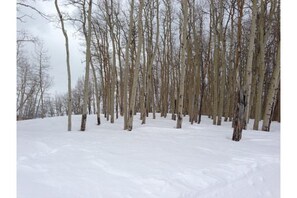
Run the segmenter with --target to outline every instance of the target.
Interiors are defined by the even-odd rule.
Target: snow
[[[232,131],[231,122],[224,122],[222,126],[214,126],[209,118],[203,116],[201,124],[189,124],[188,117],[184,118],[182,129],[175,129],[176,122],[166,118],[160,118],[159,114],[156,119],[148,118],[145,125],[140,125],[139,115],[135,116],[133,132],[123,131],[123,119],[120,118],[111,124],[101,117],[103,124],[97,127],[95,115],[89,115],[87,123],[87,131],[81,133],[79,129],[81,116],[73,116],[73,132],[66,131],[67,123],[67,117],[60,117],[21,121],[17,122],[17,190],[18,198],[141,198],[239,198],[273,198],[280,197],[280,124],[273,121],[270,132],[252,131],[252,120],[247,131],[243,131],[243,139],[239,142],[231,141]]]

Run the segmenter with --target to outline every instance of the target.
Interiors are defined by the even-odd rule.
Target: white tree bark
[[[280,74],[280,44],[278,44],[277,55],[277,59],[276,64],[274,69],[273,74],[269,88],[267,96],[267,100],[264,113],[262,128],[262,131],[269,131],[270,129],[270,121],[272,116],[273,109],[275,106],[279,86]]]
[[[137,82],[139,70],[140,59],[141,51],[143,41],[142,27],[142,15],[144,0],[140,0],[139,10],[138,19],[138,38],[139,38],[137,46],[135,67],[134,68],[134,74],[133,79],[132,90],[131,95],[129,99],[129,103],[128,120],[127,128],[130,132],[132,130],[133,126],[133,120],[135,104],[136,92],[137,86]]]
[[[67,124],[68,131],[71,131],[72,125],[71,119],[72,111],[72,101],[71,84],[71,72],[70,61],[69,44],[67,32],[64,25],[64,20],[60,11],[57,0],[55,0],[55,6],[58,13],[61,24],[63,34],[65,39],[66,57],[67,70],[68,88],[68,96],[67,100],[68,112],[67,111],[68,117],[68,126]]]
[[[246,99],[247,101],[245,115],[245,128],[249,121],[250,109],[249,105],[250,106],[252,85],[252,68],[253,58],[255,47],[254,41],[256,36],[256,21],[258,9],[257,2],[257,0],[253,0],[252,17],[251,31],[250,34],[249,43],[248,56],[246,73],[245,80],[246,83],[245,88]]]
[[[89,3],[87,16],[84,16],[84,18],[87,18],[87,33],[85,29],[86,27],[84,22],[84,29],[86,44],[86,69],[84,83],[84,92],[83,109],[81,123],[81,131],[85,131],[86,127],[87,115],[87,111],[88,95],[89,87],[88,89],[89,81],[89,77],[90,63],[91,53],[90,49],[91,41],[91,22],[92,4],[92,0],[89,0]],[[85,12],[85,7],[84,10]]]

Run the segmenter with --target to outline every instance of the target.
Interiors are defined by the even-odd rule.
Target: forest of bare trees
[[[253,130],[269,131],[271,121],[280,121],[280,0],[141,0],[137,1],[105,0],[55,0],[57,14],[53,19],[60,24],[65,40],[65,50],[69,53],[67,33],[64,24],[72,25],[77,31],[83,41],[85,60],[85,74],[76,82],[68,82],[68,93],[52,96],[46,94],[51,82],[49,75],[49,65],[45,47],[40,40],[18,31],[17,50],[17,119],[29,119],[39,117],[68,115],[68,130],[71,130],[71,114],[82,114],[81,131],[87,130],[87,114],[97,114],[97,124],[100,125],[100,114],[113,124],[121,116],[125,117],[123,129],[133,131],[133,120],[140,119],[144,125],[149,114],[158,119],[156,114],[176,120],[176,128],[181,128],[183,122],[200,123],[202,115],[206,115],[213,119],[213,125],[219,125],[223,122],[233,122],[234,131],[233,140],[240,141],[242,131],[250,120],[254,119]],[[29,60],[23,45],[26,43],[35,46],[34,57]],[[69,57],[65,57],[65,66],[68,70],[68,80],[73,66],[69,64]],[[189,120],[183,119],[185,115],[189,115]]]

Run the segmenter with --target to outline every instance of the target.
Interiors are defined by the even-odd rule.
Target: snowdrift
[[[80,116],[73,116],[73,132],[67,132],[67,117],[59,117],[22,121],[17,122],[17,190],[18,198],[225,198],[251,198],[280,197],[280,124],[273,122],[271,128],[271,132],[251,131],[252,120],[249,125],[249,130],[243,131],[243,139],[239,142],[231,141],[232,133],[231,123],[224,122],[222,126],[213,126],[210,119],[203,117],[202,124],[195,124],[191,125],[188,121],[188,117],[184,117],[182,129],[175,129],[176,122],[158,115],[156,120],[149,117],[145,125],[140,125],[139,114],[134,119],[134,127],[132,132],[124,131],[122,118],[116,120],[115,124],[111,124],[101,117],[103,125],[97,126],[95,115],[90,115],[87,122],[87,131],[79,132]]]

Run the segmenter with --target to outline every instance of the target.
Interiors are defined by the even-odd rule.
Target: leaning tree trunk
[[[277,55],[277,60],[275,68],[273,72],[273,76],[272,77],[271,82],[267,96],[267,100],[264,113],[262,128],[262,131],[268,131],[270,130],[270,126],[272,115],[273,117],[272,113],[276,103],[277,96],[279,84],[280,74],[280,44],[278,44]]]
[[[262,107],[263,103],[262,98],[263,93],[264,77],[266,68],[265,65],[265,48],[271,29],[272,26],[267,26],[267,29],[265,26],[266,22],[268,25],[273,19],[273,13],[275,13],[275,9],[276,3],[275,1],[271,1],[270,9],[269,14],[267,18],[267,20],[265,16],[267,4],[263,1],[261,1],[261,11],[259,19],[259,32],[260,36],[259,40],[260,44],[259,61],[259,83],[257,91],[256,102],[255,120],[254,123],[253,130],[258,130],[259,122],[262,118]]]
[[[71,84],[71,79],[70,62],[70,58],[69,47],[68,36],[64,26],[64,20],[58,6],[57,0],[55,0],[55,6],[59,16],[60,22],[61,20],[62,31],[65,38],[66,56],[67,69],[68,85],[68,96],[67,100],[68,112],[67,111],[68,117],[68,123],[67,127],[68,131],[71,131],[72,125],[71,121],[72,109],[72,101]]]

